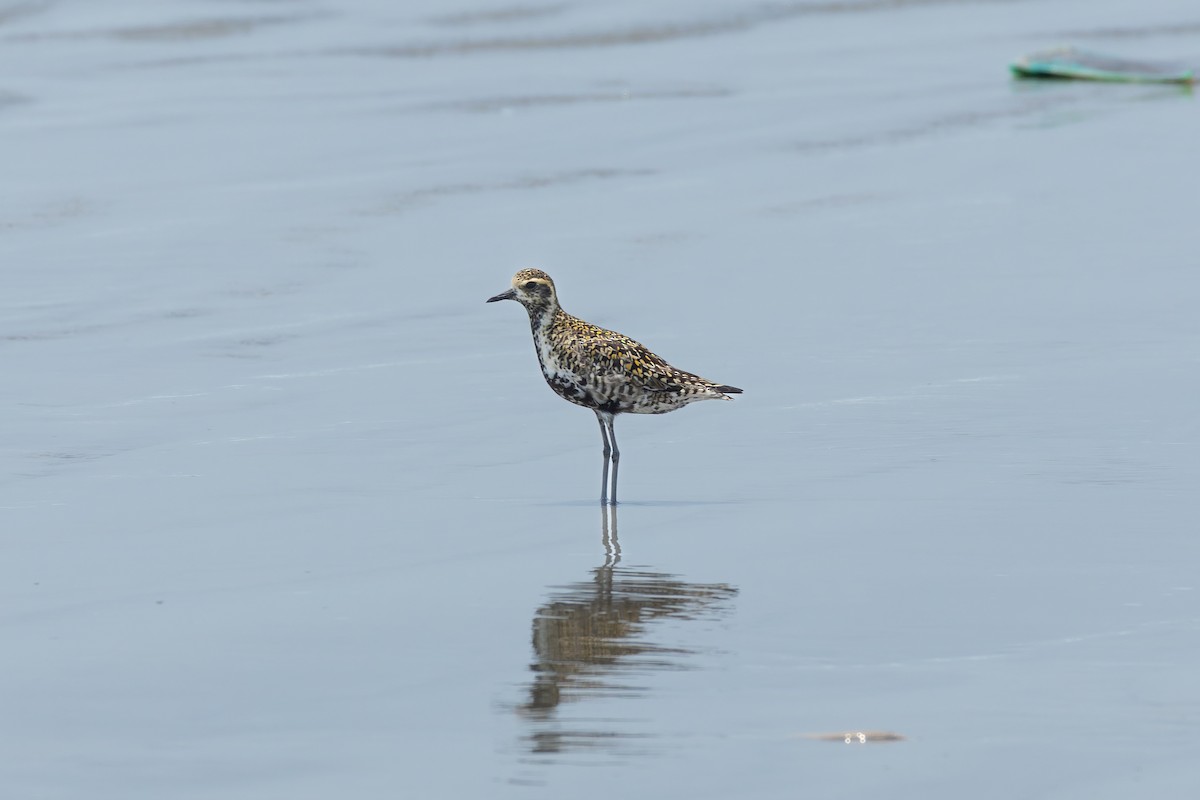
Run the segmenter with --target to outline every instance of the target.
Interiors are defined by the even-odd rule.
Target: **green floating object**
[[[1010,68],[1015,75],[1022,78],[1091,80],[1096,81],[1146,83],[1175,83],[1190,84],[1196,82],[1195,71],[1172,64],[1127,60],[1070,48],[1062,48],[1028,55],[1011,64]]]

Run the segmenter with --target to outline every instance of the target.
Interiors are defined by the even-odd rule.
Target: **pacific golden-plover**
[[[613,425],[615,415],[622,413],[659,414],[670,412],[696,401],[710,399],[730,400],[729,394],[741,394],[741,388],[716,383],[675,368],[641,344],[623,335],[585,322],[564,312],[559,304],[554,284],[549,275],[539,269],[523,269],[514,274],[512,288],[486,301],[515,300],[524,306],[529,316],[536,353],[546,381],[558,395],[571,402],[593,410],[600,424],[603,446],[602,504],[609,501],[609,466],[611,461],[611,503],[617,503],[617,474],[620,455]]]

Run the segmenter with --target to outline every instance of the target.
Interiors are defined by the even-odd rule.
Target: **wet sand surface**
[[[1013,82],[1005,66],[1021,53],[1069,42],[1126,57],[1200,61],[1200,14],[1173,0],[1001,2],[623,3],[91,2],[0,2],[0,198],[2,417],[0,424],[1,784],[10,798],[650,797],[1184,798],[1200,783],[1200,611],[1196,488],[1200,479],[1196,97],[1181,88]],[[549,270],[567,311],[641,340],[679,367],[746,389],[733,403],[703,403],[663,417],[619,417],[622,506],[598,507],[601,457],[594,417],[554,397],[538,374],[525,315],[515,304],[484,305],[522,265]]]

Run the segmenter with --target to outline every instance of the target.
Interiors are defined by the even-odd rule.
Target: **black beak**
[[[490,298],[485,302],[489,303],[504,300],[514,300],[516,296],[515,289],[510,289],[506,291]]]

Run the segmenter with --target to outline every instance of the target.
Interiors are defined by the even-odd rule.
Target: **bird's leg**
[[[601,504],[604,505],[608,502],[607,493],[609,477],[609,461],[612,450],[609,440],[608,430],[604,418],[599,411],[595,411],[601,429],[603,444],[603,456],[604,462],[602,478],[602,483]]]
[[[610,570],[621,562],[621,548],[617,533],[617,510],[615,506],[602,506],[602,539],[605,550],[605,561],[604,568]]]
[[[610,415],[607,419],[608,437],[611,441],[612,451],[611,455],[612,469],[611,503],[614,507],[617,503],[617,478],[620,454],[615,437],[614,416]]]

